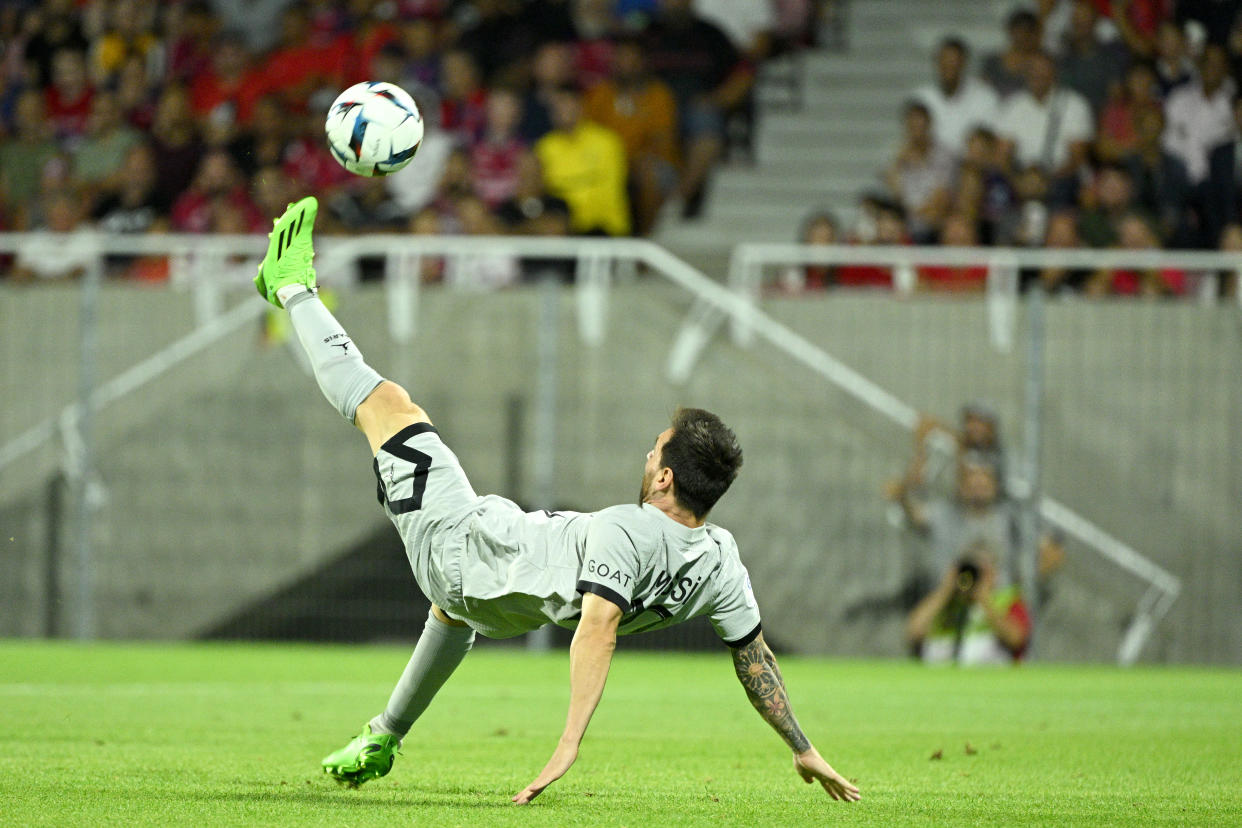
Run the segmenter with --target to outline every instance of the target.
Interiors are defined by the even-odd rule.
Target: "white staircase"
[[[912,89],[932,79],[932,52],[943,35],[956,32],[971,43],[976,56],[1002,43],[1002,20],[1008,6],[997,0],[850,0],[846,52],[813,51],[805,54],[804,106],[799,112],[781,111],[765,107],[762,85],[754,167],[734,162],[715,171],[705,215],[695,223],[667,214],[654,236],[657,241],[714,276],[723,276],[730,247],[740,241],[794,241],[804,216],[816,208],[829,208],[847,227],[855,215],[860,193],[881,186],[878,174],[894,153],[900,137],[900,107]]]

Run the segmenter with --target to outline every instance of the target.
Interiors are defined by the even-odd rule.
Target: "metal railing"
[[[1003,348],[1012,343],[1018,267],[1176,267],[1191,270],[1242,270],[1240,258],[1221,254],[1112,251],[1050,251],[979,248],[858,247],[746,244],[734,248],[727,288],[652,242],[636,239],[384,236],[320,239],[317,266],[325,282],[348,281],[350,268],[361,257],[383,257],[390,333],[396,341],[408,341],[417,331],[422,259],[432,257],[458,261],[501,256],[518,259],[575,260],[578,334],[590,346],[604,341],[609,286],[620,269],[639,267],[686,290],[696,299],[669,352],[666,372],[672,383],[686,382],[702,352],[722,324],[731,321],[734,340],[743,347],[757,337],[894,423],[911,430],[919,419],[917,409],[766,313],[758,306],[765,270],[775,265],[867,263],[911,271],[916,265],[989,265],[987,314],[995,343]],[[102,256],[169,256],[171,286],[194,292],[197,324],[194,331],[104,383],[95,383],[89,314],[83,317],[79,398],[58,413],[0,446],[0,470],[60,434],[66,447],[66,466],[77,486],[79,528],[89,517],[92,479],[89,413],[129,394],[263,313],[265,304],[249,300],[225,312],[223,298],[229,287],[221,272],[251,273],[266,244],[264,237],[167,235],[121,236],[86,233],[98,256],[83,281],[83,308],[87,310],[103,278]],[[1182,589],[1180,579],[1062,503],[1037,493],[1038,445],[1027,445],[1028,463],[1017,481],[1019,494],[1039,504],[1039,516],[1150,585],[1117,651],[1120,663],[1132,664]],[[0,252],[18,252],[27,236],[0,233]],[[89,566],[89,541],[78,532],[80,566]],[[908,290],[912,281],[898,277],[898,290]],[[78,631],[89,636],[89,622]]]

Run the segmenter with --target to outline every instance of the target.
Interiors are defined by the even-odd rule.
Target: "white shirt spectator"
[[[939,84],[933,83],[921,87],[915,91],[914,97],[926,105],[932,117],[932,127],[937,143],[958,157],[962,156],[970,133],[979,126],[995,129],[999,113],[999,98],[993,89],[985,83],[973,78],[963,78],[953,95],[946,95]]]
[[[1171,92],[1165,104],[1166,124],[1162,142],[1167,152],[1183,161],[1192,184],[1199,184],[1208,177],[1210,151],[1232,139],[1236,133],[1232,105],[1233,87],[1231,83],[1222,84],[1212,96],[1205,96],[1202,84],[1197,81],[1178,88]]]
[[[694,0],[693,7],[695,14],[720,28],[740,52],[749,53],[753,48],[758,35],[776,31],[778,20],[771,0]]]
[[[1058,170],[1068,161],[1071,143],[1091,140],[1094,134],[1094,123],[1089,105],[1079,93],[1063,88],[1054,88],[1041,103],[1028,91],[1015,92],[1003,107],[997,130],[1002,137],[1014,143],[1016,162],[1023,167],[1038,166],[1050,171]]]
[[[28,270],[40,279],[55,279],[68,278],[78,275],[89,267],[95,259],[97,248],[95,239],[81,232],[72,232],[65,234],[42,232],[32,232],[24,237],[17,251],[15,267]]]

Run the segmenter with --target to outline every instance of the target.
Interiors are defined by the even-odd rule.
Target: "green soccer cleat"
[[[274,228],[269,234],[269,247],[254,280],[255,286],[263,297],[278,308],[283,307],[277,296],[277,291],[286,285],[301,284],[310,289],[315,288],[315,273],[311,264],[314,254],[312,243],[312,233],[318,206],[317,200],[312,196],[289,205],[283,215],[274,221]]]
[[[395,755],[401,746],[401,739],[389,734],[373,734],[369,722],[360,734],[343,747],[322,760],[323,771],[345,787],[356,788],[365,782],[386,775],[391,769],[395,760]]]

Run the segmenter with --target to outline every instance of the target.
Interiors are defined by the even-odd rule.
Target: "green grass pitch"
[[[1216,669],[1031,666],[1002,670],[929,670],[910,663],[781,659],[796,713],[824,756],[863,788],[862,803],[840,804],[794,777],[785,747],[748,706],[726,654],[654,655],[620,650],[576,767],[526,809],[507,801],[539,772],[559,735],[567,700],[567,656],[482,646],[470,655],[414,730],[391,775],[355,790],[340,789],[319,773],[318,759],[344,742],[383,704],[409,653],[393,647],[238,645],[92,645],[0,640],[0,824],[389,825],[1010,825],[1242,825],[1242,672]]]

